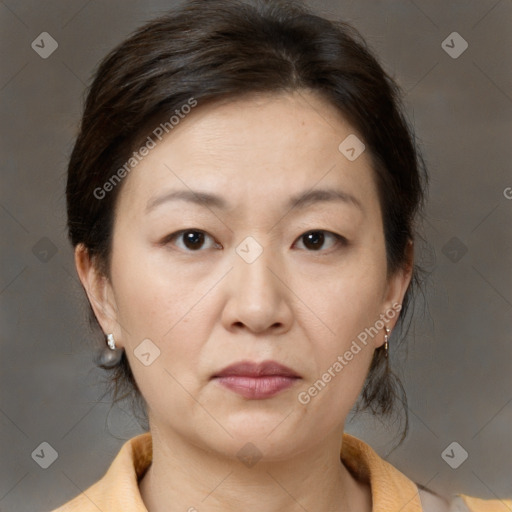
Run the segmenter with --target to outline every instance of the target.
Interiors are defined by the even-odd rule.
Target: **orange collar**
[[[96,512],[102,510],[113,512],[147,512],[139,490],[138,482],[151,463],[152,459],[152,434],[148,432],[134,437],[124,443],[104,476],[98,481],[75,498],[52,512]],[[344,432],[340,459],[356,478],[369,483],[372,495],[372,512],[423,512],[417,485],[389,463],[383,460],[366,442]],[[458,494],[468,509],[473,512],[498,511],[497,505],[512,504],[512,500],[482,500]]]

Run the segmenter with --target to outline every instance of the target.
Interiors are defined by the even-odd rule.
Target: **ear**
[[[85,290],[94,313],[104,333],[107,334],[112,333],[116,341],[116,347],[121,348],[121,330],[118,321],[117,307],[112,287],[108,277],[100,273],[95,262],[91,259],[88,249],[82,244],[78,244],[75,249],[74,257],[78,275]]]
[[[386,324],[389,330],[393,330],[398,320],[399,314],[404,297],[412,277],[414,265],[414,244],[412,240],[409,240],[405,249],[406,255],[405,261],[402,267],[395,272],[388,280],[384,295],[383,309],[382,313],[386,314],[386,311],[393,310],[397,312]],[[400,304],[400,309],[396,308]]]

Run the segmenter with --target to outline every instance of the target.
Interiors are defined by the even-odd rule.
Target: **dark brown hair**
[[[114,211],[122,182],[99,200],[96,193],[125,163],[158,123],[169,118],[193,97],[200,107],[208,102],[233,99],[256,93],[278,93],[296,91],[311,91],[320,95],[350,123],[362,137],[373,162],[384,225],[388,271],[389,276],[405,265],[407,244],[418,236],[415,223],[423,207],[428,178],[412,129],[404,116],[398,86],[382,68],[358,32],[347,23],[330,21],[314,14],[301,3],[282,1],[192,0],[143,26],[108,54],[98,67],[88,93],[80,129],[69,162],[67,188],[67,208],[69,236],[73,247],[83,243],[99,270],[109,278]],[[390,368],[382,347],[375,351],[363,390],[355,410],[369,409],[373,414],[389,415],[401,404],[405,413],[404,440],[408,427],[407,404],[404,389],[398,377]],[[129,397],[142,406],[143,420],[147,421],[143,400],[124,353],[120,364],[109,371],[114,401]],[[403,332],[404,318],[423,271],[415,262],[412,280],[404,299],[398,323],[390,339],[391,351],[395,351]],[[90,307],[90,322],[95,330],[99,325]],[[104,334],[97,337],[105,347]]]

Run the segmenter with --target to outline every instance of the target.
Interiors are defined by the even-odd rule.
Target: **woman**
[[[192,1],[141,28],[103,60],[89,92],[81,127],[69,164],[67,191],[69,232],[78,273],[92,308],[93,317],[107,337],[99,365],[112,371],[116,397],[123,388],[141,403],[149,421],[149,431],[125,443],[105,477],[58,510],[149,511],[387,511],[497,510],[498,503],[461,495],[447,499],[420,487],[376,454],[366,443],[343,432],[347,416],[360,396],[359,408],[387,416],[406,402],[399,382],[393,375],[388,359],[420,272],[414,260],[415,221],[422,208],[427,178],[411,132],[400,110],[398,91],[352,27],[317,17],[296,3],[215,1]]]

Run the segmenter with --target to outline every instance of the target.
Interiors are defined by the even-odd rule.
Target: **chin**
[[[230,454],[234,457],[239,455],[239,450],[254,450],[261,457],[268,458],[271,452],[273,458],[280,459],[290,455],[297,450],[297,444],[302,436],[300,430],[291,417],[281,413],[260,411],[246,413],[239,412],[220,422],[231,436],[227,435],[225,431],[219,434],[219,429],[215,433],[215,439],[211,438],[211,430],[208,436],[210,443],[216,445],[217,450]]]

